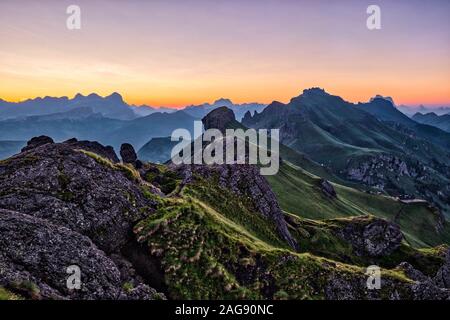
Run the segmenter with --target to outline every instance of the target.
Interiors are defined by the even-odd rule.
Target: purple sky
[[[37,96],[52,95],[56,96],[95,92],[106,95],[114,91],[122,93],[128,102],[140,104],[179,106],[210,101],[223,96],[238,102],[258,101],[267,103],[273,100],[287,101],[307,87],[319,86],[350,101],[365,101],[376,94],[389,95],[399,104],[449,105],[450,101],[450,1],[422,1],[406,0],[384,1],[346,0],[339,1],[211,0],[130,1],[1,0],[0,5],[0,98],[14,101]],[[378,4],[381,8],[382,30],[371,31],[366,28],[366,9],[369,4]],[[67,30],[66,25],[66,9],[71,3],[81,6],[82,30]]]

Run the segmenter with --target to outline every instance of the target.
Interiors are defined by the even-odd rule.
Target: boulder
[[[14,211],[0,209],[0,286],[8,288],[27,298],[40,299],[148,299],[160,297],[155,290],[142,283],[138,284],[139,290],[128,292],[124,291],[120,271],[113,261],[103,251],[99,250],[89,238],[62,226],[55,225],[45,220]],[[67,268],[71,266],[79,267],[81,284],[79,289],[69,288],[66,282],[72,274]],[[133,281],[129,277],[127,281]]]
[[[321,179],[319,183],[320,185],[321,190],[324,195],[330,198],[336,198],[337,195],[335,190],[331,183],[328,181],[324,179]]]
[[[75,137],[64,142],[66,144],[70,145],[74,149],[81,149],[95,153],[115,163],[119,162],[119,159],[116,154],[112,146],[105,146],[95,141],[86,141],[88,140],[78,141]]]
[[[47,136],[41,135],[43,136],[34,137],[28,141],[26,146],[23,148],[22,148],[21,152],[24,152],[33,149],[42,145],[50,143],[54,143],[53,139]]]
[[[123,162],[126,163],[135,164],[137,160],[137,156],[135,151],[132,145],[128,143],[125,143],[121,145],[120,154]]]
[[[213,128],[218,129],[224,134],[226,129],[230,128],[230,125],[236,122],[234,112],[230,109],[226,107],[221,107],[212,111],[205,116],[202,120],[205,130]]]
[[[355,218],[341,229],[336,230],[336,234],[343,239],[351,244],[355,253],[360,256],[380,257],[388,255],[395,251],[400,245],[403,239],[403,235],[400,229],[397,225],[382,219],[373,217],[362,216]]]

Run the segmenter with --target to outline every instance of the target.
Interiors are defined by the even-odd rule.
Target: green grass
[[[159,258],[164,272],[169,298],[176,299],[322,299],[326,296],[324,291],[331,274],[338,274],[342,278],[362,284],[357,290],[364,291],[365,267],[352,265],[316,256],[308,252],[296,253],[282,247],[262,241],[259,236],[200,200],[186,196],[183,198],[166,198],[164,207],[137,225],[134,230],[138,241],[147,245],[151,254]],[[397,289],[401,290],[402,286],[411,281],[397,270],[385,270],[383,276],[394,281]],[[324,237],[320,235],[318,241],[324,241]]]
[[[6,289],[0,286],[0,300],[22,300],[23,298],[18,295],[13,293]]]
[[[267,176],[268,181],[276,194],[282,209],[299,217],[317,220],[364,215],[369,214],[392,221],[398,224],[410,244],[416,247],[428,247],[443,244],[450,244],[450,228],[447,222],[440,233],[436,229],[439,219],[438,213],[427,205],[422,203],[406,204],[392,198],[381,195],[371,194],[334,183],[332,184],[337,194],[337,199],[330,199],[322,193],[319,187],[319,178],[288,162],[284,162],[280,167],[278,174],[273,176]]]
[[[216,178],[212,178],[208,180],[196,176],[196,182],[184,189],[183,193],[198,199],[222,215],[236,224],[244,228],[257,237],[267,243],[280,247],[287,247],[286,243],[280,238],[276,229],[274,222],[264,217],[256,211],[251,202],[243,196],[239,196],[224,188],[218,186],[218,182]]]
[[[118,163],[114,163],[108,159],[101,156],[93,152],[88,151],[81,149],[76,150],[92,158],[98,163],[106,167],[123,172],[128,179],[132,181],[137,181],[141,180],[140,174],[137,171],[131,164]]]

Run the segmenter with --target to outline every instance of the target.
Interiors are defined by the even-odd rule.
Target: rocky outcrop
[[[132,228],[139,221],[153,212],[156,202],[147,198],[142,188],[125,167],[116,166],[99,155],[85,152],[85,148],[108,153],[108,149],[95,142],[80,142],[73,139],[64,143],[28,143],[33,147],[0,163],[0,285],[31,298],[120,299],[127,299],[160,297],[129,267],[119,269],[118,264],[131,266],[126,257],[122,256],[121,249],[133,241]],[[80,290],[68,290],[65,284],[66,268],[71,265],[80,266],[83,285]]]
[[[10,288],[27,298],[46,299],[126,299],[138,297],[142,299],[159,297],[157,292],[137,279],[130,277],[122,281],[120,272],[116,265],[103,251],[99,250],[89,238],[62,226],[55,225],[43,219],[37,218],[18,212],[0,209],[0,286]],[[81,284],[79,289],[67,287],[67,282],[72,273],[68,267],[77,266],[81,272],[80,277]],[[126,292],[123,288],[123,283],[132,283],[140,289],[129,288]]]
[[[445,288],[450,289],[450,250],[448,250],[446,255],[446,259],[444,264],[439,270],[436,275],[434,279],[434,282],[439,286]]]
[[[402,262],[396,267],[399,269],[403,271],[407,277],[414,281],[421,282],[425,282],[430,280],[429,277],[425,276],[421,271],[415,269],[410,263],[406,262]]]
[[[33,149],[42,145],[50,143],[50,144],[54,143],[53,139],[47,136],[37,136],[39,137],[34,137],[30,140],[28,141],[26,146],[23,148],[22,148],[21,152],[24,152]]]
[[[376,257],[388,255],[395,251],[400,245],[403,238],[403,235],[398,226],[383,219],[363,217],[359,217],[353,219],[350,223],[346,224],[344,228],[335,231],[338,236],[351,244],[356,255],[363,256]]]
[[[119,159],[116,154],[112,146],[104,146],[101,144],[95,141],[90,141],[82,140],[84,141],[79,141],[75,138],[73,138],[66,141],[65,142],[66,144],[70,144],[71,148],[76,149],[81,149],[95,153],[102,156],[103,157],[108,159],[114,163],[120,162],[119,161]]]
[[[139,168],[138,169],[142,167],[142,163],[141,161],[137,159],[137,155],[132,145],[128,143],[125,143],[121,145],[120,154],[123,162],[131,164],[137,168]]]
[[[126,163],[134,164],[136,162],[137,158],[136,152],[135,151],[132,145],[128,143],[125,143],[121,145],[120,154],[123,162]]]
[[[152,209],[153,202],[145,198],[139,186],[128,178],[126,171],[115,170],[103,164],[98,160],[78,150],[83,144],[75,143],[46,144],[13,157],[0,165],[0,207],[20,212],[64,226],[89,237],[101,248],[108,252],[115,250],[127,241],[129,231],[134,223],[143,217],[144,213],[138,209],[143,207]]]
[[[324,179],[321,179],[319,183],[322,193],[329,198],[336,198],[337,195],[335,190],[331,183],[328,181]]]
[[[173,167],[183,178],[182,184],[186,184],[191,183],[195,173],[196,174],[208,179],[214,177],[218,177],[220,186],[233,192],[234,194],[245,197],[251,200],[252,204],[258,213],[274,222],[281,237],[294,249],[298,251],[298,245],[296,241],[289,232],[286,221],[276,198],[267,181],[259,172],[259,167],[252,165],[243,165],[182,165]]]
[[[218,129],[224,133],[227,128],[230,128],[230,125],[236,122],[234,112],[230,109],[226,107],[221,107],[212,111],[205,116],[202,120],[205,130],[213,128]]]

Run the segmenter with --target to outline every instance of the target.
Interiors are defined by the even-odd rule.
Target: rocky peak
[[[313,88],[305,89],[304,89],[302,94],[307,96],[308,95],[313,95],[328,96],[329,94],[323,89],[319,87],[311,87]]]
[[[252,117],[251,113],[249,112],[251,111],[246,111],[242,120],[242,124],[243,123],[250,121],[251,121]]]
[[[120,154],[123,162],[131,164],[137,168],[139,168],[138,169],[142,167],[142,163],[141,161],[137,159],[137,155],[132,145],[128,143],[125,143],[121,145]]]
[[[225,132],[226,129],[230,127],[230,125],[236,122],[235,116],[233,111],[226,107],[219,107],[206,115],[202,120],[205,130],[213,128],[218,129],[222,132]]]
[[[49,143],[54,143],[53,139],[47,136],[41,135],[43,136],[34,137],[26,143],[28,144],[23,148],[22,148],[21,152],[24,152]]]
[[[95,141],[89,141],[85,140],[83,141],[79,141],[75,138],[73,138],[66,141],[65,142],[65,143],[70,144],[71,147],[81,149],[95,153],[105,158],[106,158],[115,163],[119,162],[119,159],[116,154],[112,146],[104,146],[101,144]]]
[[[112,101],[116,103],[124,103],[123,98],[119,93],[115,92],[110,95],[104,98],[110,101]]]
[[[376,96],[370,99],[370,102],[372,102],[376,100],[379,100],[379,103],[380,101],[381,103],[380,99],[381,100],[385,101],[390,103],[390,105],[395,106],[394,102],[392,98],[393,97],[385,97],[381,95],[377,94]]]
[[[133,164],[137,160],[137,156],[135,151],[132,145],[128,143],[125,143],[121,145],[120,154],[123,162],[125,163],[129,163]]]
[[[214,101],[213,105],[218,106],[232,106],[233,104],[233,102],[229,99],[221,98]]]

